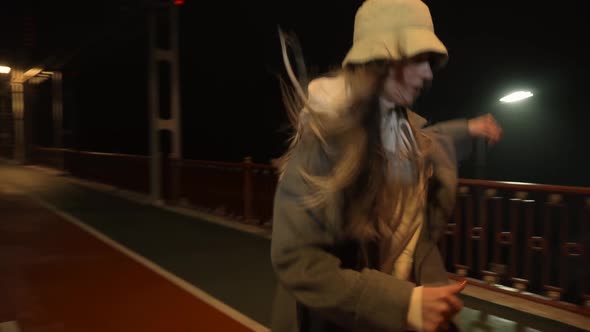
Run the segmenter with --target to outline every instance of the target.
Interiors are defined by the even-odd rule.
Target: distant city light
[[[0,66],[0,74],[9,74],[11,70],[11,68],[7,66]]]
[[[511,93],[505,96],[500,99],[500,102],[506,103],[510,103],[517,102],[531,97],[534,95],[529,91],[519,91]]]
[[[185,1],[183,0],[174,0],[174,4],[177,5],[184,5]]]

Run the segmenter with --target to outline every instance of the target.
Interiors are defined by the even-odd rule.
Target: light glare
[[[510,103],[517,102],[531,97],[534,95],[529,91],[517,91],[505,96],[500,99],[500,102],[506,103]]]

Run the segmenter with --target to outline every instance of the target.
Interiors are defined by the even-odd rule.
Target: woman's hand
[[[501,129],[492,115],[488,113],[482,116],[468,120],[468,129],[471,136],[476,137],[482,137],[487,138],[490,144],[494,144],[498,142],[501,138],[502,134],[502,129]]]
[[[423,287],[422,300],[423,330],[425,332],[431,332],[448,331],[452,318],[463,308],[463,303],[457,296],[465,287],[466,281],[463,282],[441,287]]]

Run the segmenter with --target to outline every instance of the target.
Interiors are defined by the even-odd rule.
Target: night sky
[[[589,73],[586,55],[582,48],[587,40],[588,20],[581,1],[542,2],[530,1],[440,1],[425,1],[430,6],[437,34],[450,50],[448,66],[436,74],[431,90],[418,101],[415,110],[433,123],[457,117],[471,117],[492,111],[504,129],[504,140],[488,152],[488,179],[583,186],[590,186],[590,163],[587,128],[590,118],[586,101],[586,78]],[[273,1],[271,5],[261,2],[188,0],[180,9],[180,26],[184,159],[239,161],[249,154],[256,162],[265,163],[283,153],[288,133],[276,75],[284,75],[277,32],[277,25],[298,35],[311,74],[317,75],[338,66],[351,44],[354,15],[362,1]],[[59,66],[64,71],[66,147],[97,151],[148,154],[146,31],[145,13],[139,0],[95,2],[35,1],[27,0],[14,4],[3,2],[0,6],[0,61],[20,61],[26,66],[43,62],[48,70]],[[42,86],[32,107],[35,120],[35,144],[52,146],[48,86]],[[532,91],[536,96],[520,104],[507,105],[497,102],[505,93],[518,88]],[[32,47],[22,47],[22,21],[24,16],[35,17],[35,41]],[[461,168],[461,177],[473,177],[473,161],[466,161]]]

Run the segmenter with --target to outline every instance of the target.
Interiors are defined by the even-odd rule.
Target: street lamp
[[[476,159],[476,177],[480,179],[486,179],[486,173],[488,146],[486,138],[480,138],[476,140],[476,154],[475,152]],[[502,104],[511,104],[515,103],[520,102],[533,96],[533,93],[529,91],[519,90],[508,94],[500,98],[499,101]]]
[[[534,94],[529,91],[518,91],[511,93],[501,98],[500,99],[499,101],[503,103],[512,103],[521,101],[528,98],[532,97],[533,95]]]
[[[5,66],[0,65],[0,74],[9,74],[11,71],[11,67]]]

